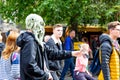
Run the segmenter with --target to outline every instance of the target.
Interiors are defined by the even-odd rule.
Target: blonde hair
[[[83,43],[79,46],[81,46],[80,50],[84,52],[85,51],[89,52],[89,45],[87,43]]]
[[[63,25],[61,24],[56,24],[53,26],[53,30],[54,29],[58,27],[63,27]]]
[[[11,56],[12,52],[13,52],[18,49],[18,46],[16,44],[16,40],[18,36],[18,31],[14,30],[11,30],[10,33],[7,38],[4,50],[3,49],[2,55],[4,59],[7,59]]]

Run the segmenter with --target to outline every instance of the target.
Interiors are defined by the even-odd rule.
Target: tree
[[[1,0],[0,5],[0,13],[2,14],[0,14],[4,20],[5,19],[10,20],[10,19],[16,23],[19,24],[23,24],[24,26],[26,16],[31,13],[38,13],[36,12],[36,8],[37,8],[39,4],[37,4],[41,2],[37,0],[33,1],[35,0]]]
[[[10,19],[14,21],[15,23],[24,24],[25,20],[25,18],[28,14],[32,13],[36,13],[42,16],[45,21],[46,25],[52,25],[58,23],[62,23],[70,26],[74,29],[77,29],[77,26],[83,24],[83,28],[84,26],[85,28],[86,24],[98,24],[103,25],[109,22],[109,21],[118,20],[119,20],[120,14],[120,5],[119,7],[120,1],[118,0],[83,0],[1,0],[0,3],[0,14],[1,14],[3,19]]]

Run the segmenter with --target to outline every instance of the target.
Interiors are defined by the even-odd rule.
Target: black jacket
[[[56,71],[61,69],[61,67],[60,60],[49,60],[49,69],[53,71]],[[46,43],[47,45],[56,50],[63,50],[61,49],[63,48],[59,49],[59,47],[57,45],[57,43],[56,45],[54,41],[51,37]],[[63,46],[61,45],[60,45],[61,47]]]
[[[21,80],[48,80],[48,73],[44,72],[44,60],[45,58],[47,68],[49,69],[48,64],[48,59],[56,60],[57,59],[62,60],[60,59],[66,58],[70,58],[72,56],[71,53],[72,52],[61,51],[57,51],[53,49],[52,49],[48,46],[44,44],[44,51],[42,51],[42,48],[35,39],[35,37],[32,33],[28,32],[24,32],[26,33],[22,33],[18,38],[17,40],[17,44],[20,48],[21,46],[20,55],[20,72]]]
[[[101,46],[101,55],[102,53],[101,57],[102,63],[101,62],[101,67],[103,72],[104,80],[110,80],[110,71],[109,64],[110,58],[112,51],[112,42],[110,38],[107,34],[102,34],[99,38]]]

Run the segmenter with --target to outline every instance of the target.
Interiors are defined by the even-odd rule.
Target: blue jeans
[[[70,59],[65,59],[64,67],[61,74],[60,79],[60,80],[64,80],[64,78],[69,68],[70,68],[70,70],[73,80],[75,80],[74,77],[74,62],[73,58],[68,58]]]

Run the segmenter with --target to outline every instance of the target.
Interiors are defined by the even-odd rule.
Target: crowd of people
[[[21,33],[19,29],[15,28],[16,29],[10,29],[6,34],[6,41],[4,44],[2,35],[0,33],[0,80],[65,80],[65,76],[68,71],[70,71],[71,76],[73,80],[120,80],[120,47],[117,40],[120,36],[120,23],[119,21],[115,21],[108,23],[108,34],[103,33],[99,38],[95,36],[95,41],[92,42],[92,49],[90,49],[90,45],[86,42],[82,43],[79,47],[80,47],[80,50],[76,51],[74,51],[74,43],[73,39],[75,38],[76,31],[74,30],[69,30],[69,32],[64,41],[65,42],[61,41],[61,38],[63,34],[63,25],[61,24],[55,24],[53,27],[53,34],[51,35],[45,35],[45,30],[44,28],[45,24],[43,19],[40,15],[36,14],[30,14],[26,17],[25,21],[26,25],[26,29],[25,31]],[[101,51],[101,70],[98,76],[94,77],[92,75],[89,70],[89,63],[88,63],[91,50],[93,53],[93,57],[94,59],[94,54],[96,50],[97,50],[100,45]],[[98,47],[97,42],[98,38],[100,42]]]

